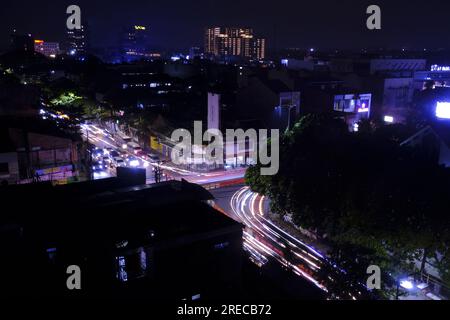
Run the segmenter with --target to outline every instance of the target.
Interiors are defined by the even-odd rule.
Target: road
[[[245,173],[245,168],[232,169],[213,171],[215,172],[197,172],[181,168],[174,165],[169,162],[166,162],[158,165],[167,177],[167,179],[178,180],[184,179],[190,182],[202,185],[210,184],[242,179]],[[91,144],[101,149],[108,148],[119,149],[123,142],[118,138],[109,133],[98,125],[92,124],[81,124],[82,134],[85,140],[88,139]],[[146,169],[147,179],[147,183],[154,183],[154,178],[153,169],[158,164],[153,163],[142,157],[132,155],[140,160],[142,165],[141,167]],[[111,177],[115,175],[115,170],[109,170],[102,172],[94,173],[94,179],[101,179]]]
[[[262,267],[270,261],[276,261],[286,270],[290,270],[295,274],[311,283],[325,293],[329,293],[329,285],[334,287],[345,271],[341,270],[316,249],[310,245],[294,237],[278,227],[267,218],[267,198],[255,193],[245,186],[230,186],[222,189],[221,183],[228,181],[242,181],[246,169],[224,170],[205,173],[200,173],[180,168],[175,166],[169,162],[161,165],[161,167],[171,179],[184,179],[193,183],[212,186],[212,192],[216,199],[216,207],[225,214],[245,225],[243,240],[244,249],[248,252],[252,261],[259,266]],[[109,148],[120,149],[122,141],[117,141],[115,137],[98,126],[91,124],[82,124],[83,137],[98,148]],[[355,285],[355,289],[343,290],[340,294],[339,299],[356,300],[361,298],[360,285]],[[148,183],[154,182],[152,168],[156,165],[141,157],[138,157],[147,171]],[[115,175],[111,170],[96,178],[103,178]],[[321,271],[325,266],[326,276]]]
[[[244,248],[250,255],[252,261],[262,267],[270,260],[275,260],[284,268],[288,269],[327,293],[329,292],[329,285],[335,287],[335,281],[342,278],[342,274],[346,272],[336,266],[323,254],[308,244],[294,237],[278,227],[267,218],[267,199],[263,196],[253,192],[245,186],[221,189],[212,191],[216,199],[216,205],[229,216],[245,225],[244,236]],[[341,291],[339,298],[347,300],[356,300],[361,298],[361,285],[355,285],[355,289]],[[321,271],[325,266],[327,274],[326,278]]]

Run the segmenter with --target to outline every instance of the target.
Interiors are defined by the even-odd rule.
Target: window
[[[125,257],[121,256],[120,257],[116,257],[118,267],[117,274],[117,278],[122,282],[127,282],[128,280],[128,276],[126,270],[126,262]]]
[[[147,273],[147,254],[143,248],[140,248],[135,251],[128,253],[124,255],[116,257],[116,277],[120,282],[125,282],[143,277],[145,277]]]

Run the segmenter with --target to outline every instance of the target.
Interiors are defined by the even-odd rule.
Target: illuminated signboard
[[[432,65],[431,67],[431,71],[434,72],[450,72],[450,66],[446,66]]]
[[[440,119],[450,119],[450,102],[437,102],[436,109],[436,117]]]
[[[384,118],[384,121],[387,123],[394,123],[394,117],[386,115]]]
[[[45,42],[42,40],[35,40],[34,43],[37,44],[42,44]]]
[[[146,27],[142,26],[140,26],[136,25],[135,28],[135,30],[146,30]]]

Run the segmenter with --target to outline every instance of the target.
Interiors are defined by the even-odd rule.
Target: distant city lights
[[[450,119],[450,102],[437,102],[436,109],[436,117],[439,119]]]

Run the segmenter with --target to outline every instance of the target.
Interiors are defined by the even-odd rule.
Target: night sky
[[[91,36],[91,43],[93,47],[116,44],[121,30],[126,25],[142,24],[150,27],[152,40],[155,46],[166,49],[184,49],[194,45],[203,45],[202,31],[208,25],[252,26],[256,32],[266,37],[270,48],[275,46],[275,37],[278,48],[289,47],[346,48],[354,49],[366,47],[415,48],[450,48],[450,0],[370,0],[312,0],[308,1],[296,0],[231,0],[227,1],[211,0],[128,0],[52,1],[48,0],[26,1],[15,0],[7,4],[3,2],[0,14],[0,49],[8,48],[9,35],[14,26],[20,32],[30,32],[37,38],[42,38],[49,41],[60,41],[64,39],[66,15],[65,10],[68,5],[75,4],[81,6],[83,18],[88,20]],[[366,7],[371,4],[379,4],[382,9],[382,31],[370,31],[366,29]]]

